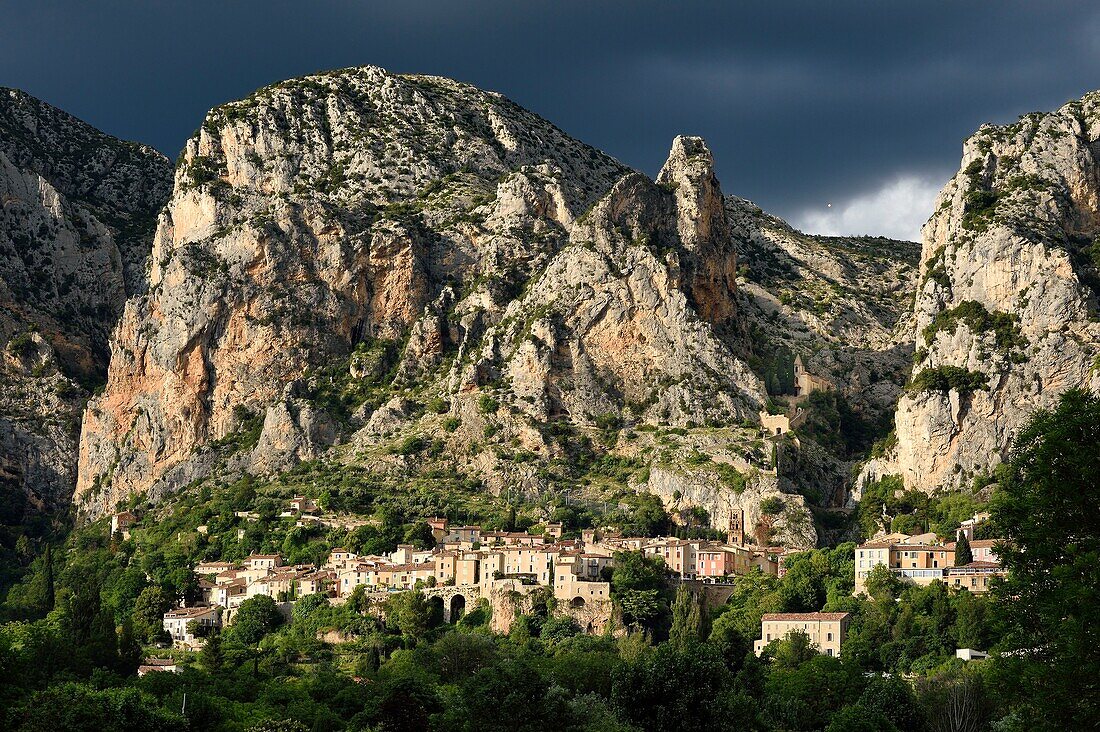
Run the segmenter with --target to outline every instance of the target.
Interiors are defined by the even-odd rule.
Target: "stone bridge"
[[[713,583],[696,580],[673,580],[672,584],[676,586],[686,586],[701,597],[705,606],[709,609],[725,604],[733,594],[735,587],[735,583]]]
[[[467,612],[472,609],[483,595],[480,585],[445,585],[427,588],[423,588],[423,592],[430,602],[438,598],[442,604],[444,622],[451,623],[456,622]]]

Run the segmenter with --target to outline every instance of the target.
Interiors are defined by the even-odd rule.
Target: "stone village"
[[[427,522],[437,546],[429,550],[401,544],[389,555],[360,555],[343,548],[333,548],[323,565],[285,565],[280,554],[253,554],[239,563],[202,561],[193,568],[200,578],[201,599],[193,605],[172,609],[163,616],[163,626],[176,646],[196,649],[209,629],[231,624],[236,611],[248,597],[269,595],[286,615],[298,598],[320,592],[334,604],[346,602],[353,593],[361,592],[379,612],[389,593],[418,590],[439,607],[444,622],[457,622],[465,612],[482,603],[491,609],[491,629],[506,634],[530,593],[548,587],[557,603],[557,613],[571,616],[585,633],[598,634],[612,630],[611,573],[616,552],[635,551],[663,559],[672,581],[696,587],[708,602],[725,602],[736,578],[753,572],[783,576],[784,558],[796,550],[750,545],[742,531],[731,530],[726,542],[700,539],[626,537],[614,531],[583,530],[579,539],[563,539],[561,524],[547,523],[544,533],[486,531],[478,526],[452,526],[445,518],[430,518]],[[951,588],[976,593],[988,592],[992,578],[1004,574],[993,548],[996,540],[974,538],[976,526],[989,516],[982,513],[960,526],[956,539],[966,537],[973,560],[956,566],[956,542],[943,542],[934,534],[885,534],[859,545],[855,551],[855,594],[866,592],[868,578],[879,565],[903,581],[926,585],[938,580]],[[754,649],[758,656],[768,644],[794,631],[805,632],[821,653],[839,657],[847,631],[848,613],[765,613]],[[112,531],[125,531],[133,515],[120,513],[112,519]],[[316,509],[309,499],[295,497],[290,508],[296,512]]]

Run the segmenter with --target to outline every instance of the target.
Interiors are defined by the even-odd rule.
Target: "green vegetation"
[[[7,350],[14,356],[18,358],[26,358],[32,355],[35,351],[35,347],[33,337],[33,329],[29,328],[11,337],[7,344]]]
[[[989,332],[993,333],[997,350],[1006,354],[1026,348],[1029,340],[1022,334],[1016,315],[998,311],[990,312],[981,303],[974,301],[964,301],[955,307],[939,312],[931,324],[924,328],[923,335],[926,343],[931,344],[937,333],[942,331],[950,333],[955,331],[960,323],[965,324],[972,333],[977,334]]]
[[[964,198],[964,213],[962,221],[962,226],[967,229],[978,233],[986,231],[991,223],[997,205],[1001,198],[1000,194],[991,190],[978,188],[968,191]]]
[[[760,510],[762,514],[772,516],[780,514],[784,509],[784,504],[781,498],[776,496],[772,496],[762,500],[760,504]]]
[[[333,417],[346,422],[359,407],[368,403],[374,408],[380,406],[388,395],[398,362],[399,343],[387,340],[373,340],[359,343],[348,359],[310,373],[306,374],[307,391],[305,397]]]
[[[945,392],[954,390],[962,394],[967,394],[987,388],[988,377],[983,372],[973,372],[961,367],[953,366],[941,366],[922,369],[913,379],[907,388],[911,391],[918,392],[928,392],[932,391]]]
[[[862,536],[867,539],[879,532],[925,533],[930,531],[946,538],[951,538],[961,523],[983,509],[983,501],[975,494],[967,490],[941,492],[930,495],[916,490],[906,490],[901,476],[889,475],[863,485],[857,514]]]
[[[1095,692],[1096,679],[1100,677],[1100,575],[1095,571],[1100,554],[1100,496],[1095,487],[1100,484],[1100,397],[1074,390],[1064,394],[1055,410],[1037,412],[1017,437],[1012,456],[999,475],[999,485],[992,502],[992,519],[1007,542],[998,550],[1003,564],[1009,571],[1009,580],[997,589],[1000,613],[1007,630],[1007,648],[1018,652],[1000,659],[1002,678],[1018,687],[1014,716],[1019,729],[1086,729],[1100,716],[1100,697]]]
[[[892,415],[886,413],[873,421],[852,407],[844,395],[833,391],[816,391],[811,393],[803,406],[808,412],[807,421],[798,431],[812,438],[819,444],[845,459],[853,459],[867,454],[876,439],[889,429],[892,421]]]
[[[443,624],[439,605],[418,592],[394,593],[380,609],[359,592],[337,607],[318,595],[300,598],[287,620],[266,596],[248,599],[230,628],[208,635],[200,652],[158,649],[164,609],[198,594],[198,579],[190,568],[197,559],[239,560],[250,552],[282,552],[289,562],[319,562],[338,544],[362,553],[390,552],[398,543],[432,544],[421,518],[434,514],[519,531],[545,519],[562,522],[569,537],[590,526],[616,526],[631,534],[664,534],[673,528],[658,496],[623,491],[610,506],[578,500],[528,504],[515,497],[495,498],[458,471],[432,469],[400,476],[376,474],[365,464],[308,462],[267,481],[252,478],[190,486],[158,508],[136,499],[129,505],[143,516],[129,540],[108,536],[104,520],[74,530],[65,541],[47,531],[25,536],[10,558],[22,567],[0,605],[0,729],[60,729],[587,730],[737,729],[760,730],[940,730],[956,714],[983,730],[1082,729],[1097,713],[1087,684],[1099,672],[1096,561],[1100,551],[1093,486],[1100,471],[1100,398],[1071,391],[1054,412],[1038,414],[1020,437],[1010,463],[991,476],[976,476],[974,490],[926,494],[907,490],[896,475],[865,485],[857,519],[866,537],[880,530],[950,534],[983,505],[976,490],[996,482],[993,523],[1011,543],[1002,554],[1013,575],[990,596],[905,584],[885,570],[871,574],[867,596],[853,597],[854,544],[788,556],[783,579],[754,573],[738,579],[728,603],[708,609],[690,589],[670,583],[660,559],[622,552],[609,576],[621,637],[589,636],[546,595],[528,603],[507,637],[489,632],[490,608],[476,605],[455,625]],[[759,658],[750,650],[764,612],[850,612],[849,632],[841,659],[818,655],[798,633],[774,641]],[[645,470],[645,459],[600,455],[569,425],[542,425],[571,456],[544,469],[610,486],[625,485]],[[277,515],[295,493],[314,496],[328,513],[351,511],[367,521],[351,528],[303,527]],[[178,659],[183,673],[133,676],[139,658],[151,654]],[[1025,652],[967,665],[953,657],[957,647]],[[407,435],[395,445],[402,454],[425,454],[435,442],[428,437]],[[246,443],[258,417],[241,410],[235,434]],[[705,454],[693,452],[684,463],[721,471]],[[784,511],[781,499],[769,498],[760,507],[769,516]]]

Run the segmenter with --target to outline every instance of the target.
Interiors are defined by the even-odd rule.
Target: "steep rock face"
[[[67,375],[93,382],[105,377],[110,332],[121,313],[126,297],[143,292],[154,217],[170,192],[171,166],[166,157],[147,147],[118,140],[20,91],[0,88],[0,332],[6,338],[26,324],[39,328],[55,350]]]
[[[106,378],[109,336],[128,296],[143,292],[154,216],[169,194],[172,167],[166,158],[150,148],[118,140],[20,91],[0,88],[0,341],[3,345],[0,360],[0,477],[7,502],[39,508],[64,505],[74,488],[79,416],[89,389]]]
[[[915,289],[914,276],[919,257],[919,244],[876,237],[826,237],[803,234],[746,200],[727,195],[726,204],[744,270],[741,292],[746,324],[751,336],[746,342],[758,358],[778,349],[801,356],[809,372],[827,379],[854,404],[873,414],[892,411],[909,370],[912,349],[905,326]]]
[[[638,173],[623,177],[595,208],[571,227],[568,246],[555,256],[522,297],[507,308],[502,322],[487,335],[481,358],[467,372],[466,384],[478,384],[482,374],[501,374],[511,386],[516,408],[541,421],[566,415],[576,423],[590,425],[607,416],[673,424],[739,421],[755,413],[764,399],[762,383],[734,354],[721,334],[734,316],[736,299],[736,252],[709,153],[701,139],[678,137],[656,184]]]
[[[77,496],[88,513],[104,512],[133,491],[158,496],[219,470],[271,473],[305,459],[362,462],[376,473],[401,475],[417,462],[411,455],[423,434],[447,440],[443,455],[468,456],[461,468],[492,490],[544,491],[550,484],[539,464],[510,460],[514,448],[550,460],[568,460],[571,453],[550,435],[561,428],[596,431],[629,423],[687,427],[753,420],[765,397],[761,382],[737,356],[736,246],[709,152],[700,138],[678,137],[656,183],[565,135],[548,123],[496,95],[443,79],[398,76],[365,67],[287,82],[212,111],[178,163],[174,193],[161,216],[154,245],[149,293],[129,302],[114,340],[109,385],[85,413]],[[435,402],[446,410],[447,432],[423,405]]]
[[[1029,114],[1011,126],[984,126],[964,144],[961,170],[940,192],[936,211],[923,229],[922,269],[909,335],[917,344],[912,385],[901,398],[895,418],[897,440],[891,454],[868,465],[863,478],[900,473],[908,486],[927,491],[961,484],[1003,460],[1015,434],[1034,409],[1050,406],[1069,388],[1099,389],[1100,326],[1097,322],[1097,295],[1100,290],[1100,163],[1100,95],[1091,94],[1050,114]]]
[[[412,331],[415,338],[403,373],[413,375],[422,361],[438,358],[445,343],[418,321],[453,284],[463,284],[493,312],[506,303],[517,284],[528,280],[565,240],[565,226],[607,189],[626,168],[499,96],[444,79],[396,76],[369,66],[286,82],[212,111],[181,157],[172,197],[162,214],[154,245],[149,295],[129,302],[113,347],[112,370],[105,394],[93,402],[85,417],[77,493],[103,495],[102,507],[135,490],[143,490],[205,443],[237,429],[241,409],[263,411],[281,395],[285,384],[350,353],[357,343],[401,340]],[[450,336],[462,338],[461,330],[484,328],[481,321],[459,324]]]

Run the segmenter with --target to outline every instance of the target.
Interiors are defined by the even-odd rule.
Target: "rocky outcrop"
[[[129,302],[114,342],[109,385],[85,415],[77,493],[107,508],[127,493],[144,490],[174,467],[190,459],[197,447],[238,430],[240,409],[264,413],[291,380],[349,357],[357,344],[401,342],[412,332],[415,336],[403,374],[417,373],[419,360],[439,359],[441,349],[480,331],[565,242],[565,226],[603,194],[626,168],[499,96],[444,79],[399,76],[368,67],[289,81],[212,111],[179,160],[173,194],[160,219],[153,252],[149,294]],[[464,301],[486,303],[482,316],[454,324],[454,333],[439,335],[439,298],[452,283],[467,288]]]
[[[212,111],[185,150],[154,241],[149,293],[129,302],[113,343],[110,381],[85,414],[77,493],[85,511],[102,513],[133,492],[165,493],[221,466],[270,474],[346,441],[352,454],[372,455],[374,470],[404,470],[424,430],[446,440],[450,454],[472,453],[468,465],[490,489],[542,490],[547,480],[534,464],[505,464],[504,449],[480,450],[483,439],[547,457],[565,457],[544,426],[559,420],[580,429],[601,429],[630,422],[686,426],[752,421],[765,397],[762,383],[737,356],[737,251],[711,155],[700,138],[678,137],[656,182],[627,169],[499,96],[443,79],[397,76],[371,67],[284,82]],[[440,432],[436,406],[425,416],[425,403],[439,403],[453,426]]]
[[[892,412],[910,368],[912,349],[906,326],[915,289],[914,279],[919,258],[919,244],[874,237],[826,237],[803,234],[744,199],[727,195],[726,206],[736,239],[742,268],[741,297],[746,331],[745,358],[765,372],[781,354],[789,373],[794,355],[801,356],[809,372],[827,379],[844,396],[873,419],[886,412]]]
[[[722,195],[709,149],[699,137],[677,137],[656,181],[632,171],[497,95],[441,78],[398,76],[369,66],[291,80],[211,111],[178,162],[173,192],[158,221],[146,294],[131,298],[115,334],[109,383],[84,414],[78,482],[80,508],[95,516],[135,492],[157,497],[221,471],[274,474],[302,460],[348,461],[399,482],[443,463],[490,490],[533,495],[587,479],[550,468],[604,454],[649,473],[630,488],[656,492],[675,513],[689,493],[718,526],[737,511],[789,545],[812,545],[817,539],[804,494],[832,503],[849,465],[807,449],[784,458],[815,486],[772,474],[771,448],[754,428],[768,397],[760,367],[780,351],[799,356],[861,408],[878,415],[893,407],[911,351],[895,338],[915,254],[902,242],[806,237],[743,200]],[[687,434],[696,451],[678,458],[633,432],[644,427],[665,440]],[[713,468],[732,482],[714,481],[705,460],[740,468]],[[770,498],[781,498],[782,514],[761,513]]]
[[[805,499],[802,495],[781,492],[777,476],[748,467],[746,484],[737,488],[724,484],[719,474],[706,470],[685,470],[682,465],[661,464],[652,467],[646,489],[660,497],[672,509],[678,511],[687,508],[701,508],[707,512],[711,526],[720,530],[730,527],[732,522],[741,521],[749,541],[799,547],[814,547],[817,543],[817,533]],[[776,502],[774,508],[769,505],[768,499]]]
[[[669,158],[656,183],[637,173],[622,178],[594,208],[571,227],[568,246],[555,256],[522,297],[506,308],[501,324],[488,332],[480,359],[466,370],[465,384],[479,385],[499,373],[510,385],[515,407],[539,421],[566,416],[578,424],[593,425],[600,419],[627,417],[644,422],[674,424],[738,421],[755,414],[765,395],[759,379],[735,356],[723,334],[736,312],[736,252],[708,150],[700,138],[676,138]]]
[[[155,214],[171,191],[171,165],[165,157],[147,147],[118,140],[22,92],[0,88],[0,382],[0,475],[4,504],[44,509],[65,506],[75,486],[77,435],[81,411],[89,391],[105,379],[108,363],[108,339],[128,297],[143,292]],[[19,511],[7,511],[16,522]]]
[[[916,342],[912,384],[900,400],[895,417],[896,443],[889,454],[868,464],[864,480],[887,474],[902,474],[907,486],[927,491],[964,484],[974,475],[989,470],[1004,458],[1017,432],[1034,409],[1051,406],[1069,388],[1100,390],[1100,329],[1096,299],[1100,289],[1100,95],[1093,93],[1052,113],[1027,115],[1011,126],[984,126],[964,144],[961,169],[937,197],[937,209],[923,229],[922,263],[909,337]]]

